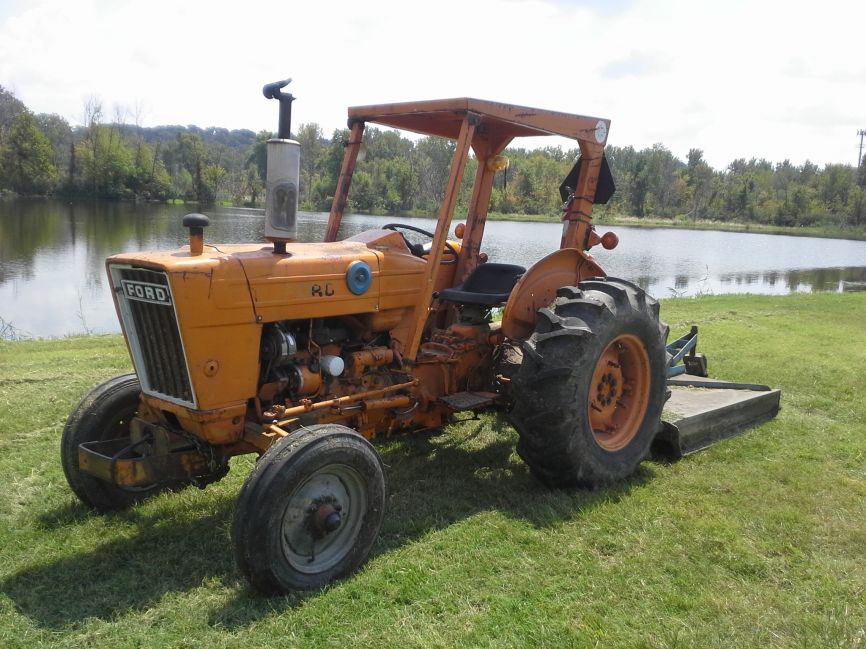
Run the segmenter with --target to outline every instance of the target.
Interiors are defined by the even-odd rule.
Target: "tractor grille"
[[[125,267],[115,268],[111,269],[113,280],[137,372],[144,392],[180,404],[195,407],[195,402],[170,287],[165,273],[143,269]]]

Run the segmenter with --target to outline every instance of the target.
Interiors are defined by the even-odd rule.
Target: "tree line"
[[[266,143],[273,133],[190,126],[141,127],[139,109],[115,108],[109,119],[99,99],[85,101],[82,126],[73,126],[55,114],[33,114],[20,100],[0,86],[0,189],[26,195],[59,195],[165,201],[176,200],[260,206],[266,173]],[[820,225],[866,227],[866,161],[858,168],[846,164],[774,163],[764,159],[737,159],[720,171],[709,166],[701,150],[693,147],[682,161],[661,143],[645,149],[609,146],[606,153],[618,189],[608,205],[597,208],[601,213],[641,218],[737,221],[789,226]],[[353,181],[349,209],[365,213],[420,215],[435,215],[446,184],[455,142],[433,137],[411,140],[394,131],[369,128]],[[580,151],[549,147],[540,149],[508,148],[509,167],[496,175],[490,211],[512,215],[546,215],[557,219],[561,206],[558,188]],[[329,210],[349,132],[338,128],[327,138],[317,123],[300,124],[294,136],[302,145],[299,196],[302,209],[321,211]],[[471,184],[477,164],[469,160],[463,186]],[[468,202],[469,191],[463,191],[461,199]]]

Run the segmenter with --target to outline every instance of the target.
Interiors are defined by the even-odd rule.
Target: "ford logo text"
[[[156,284],[145,282],[126,280],[121,280],[123,294],[129,299],[157,304],[168,305],[172,304],[171,296],[167,288]]]

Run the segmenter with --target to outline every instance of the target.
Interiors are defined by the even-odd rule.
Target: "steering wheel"
[[[391,223],[383,226],[381,228],[398,232],[403,237],[404,241],[411,252],[414,256],[423,257],[426,253],[422,244],[412,244],[400,230],[408,230],[425,236],[431,238],[431,243],[435,236],[433,233],[411,225],[396,223]],[[458,260],[458,252],[446,238],[444,245],[445,251],[453,258],[446,260],[442,260],[441,264],[456,264]]]

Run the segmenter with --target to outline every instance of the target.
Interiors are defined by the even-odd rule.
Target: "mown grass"
[[[55,647],[519,646],[690,647],[866,647],[866,295],[727,296],[665,301],[662,312],[675,333],[699,322],[712,375],[772,384],[783,389],[782,411],[774,421],[679,462],[647,461],[632,479],[609,489],[549,491],[535,482],[514,452],[515,433],[495,414],[435,432],[380,444],[390,485],[386,523],[370,562],[356,576],[320,591],[264,600],[241,582],[231,559],[229,531],[233,502],[253,461],[235,458],[230,475],[216,486],[161,496],[130,511],[106,516],[93,515],[77,502],[66,485],[58,461],[58,439],[67,414],[89,387],[130,367],[119,336],[0,344],[0,647]]]

